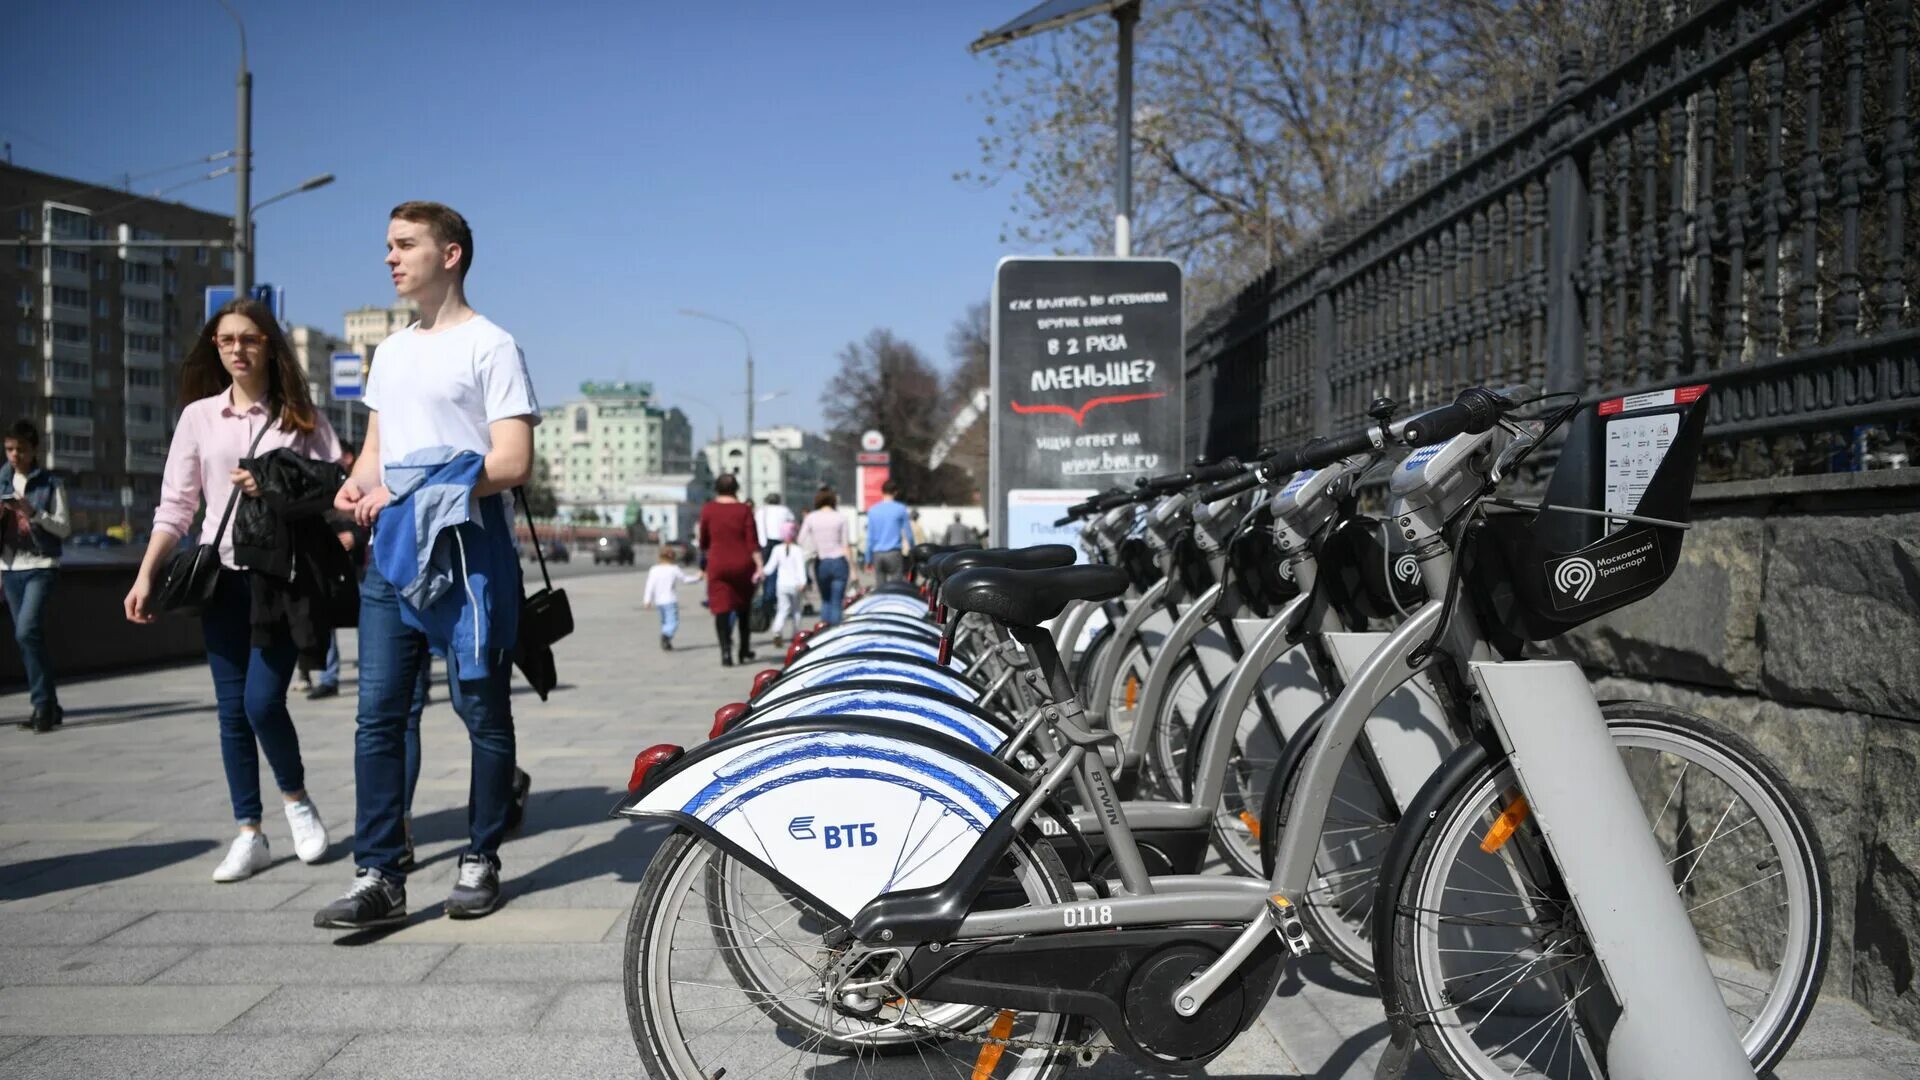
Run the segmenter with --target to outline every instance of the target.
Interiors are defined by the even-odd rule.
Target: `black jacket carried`
[[[333,629],[357,625],[359,597],[357,573],[351,556],[341,546],[325,515],[346,475],[338,463],[306,458],[285,447],[239,463],[252,474],[261,491],[258,498],[242,498],[234,516],[233,534],[236,562],[250,572],[252,644],[261,648],[270,644],[283,627],[291,637],[305,663],[323,665]]]

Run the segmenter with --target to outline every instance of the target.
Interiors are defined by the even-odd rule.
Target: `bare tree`
[[[1136,40],[1134,250],[1180,258],[1188,268],[1188,316],[1196,317],[1378,191],[1407,165],[1455,130],[1550,73],[1557,52],[1571,45],[1610,41],[1640,24],[1644,5],[1572,0],[1156,0],[1144,5]],[[986,112],[979,168],[958,174],[963,183],[1018,182],[1010,240],[1060,251],[1100,250],[1111,246],[1115,31],[1111,20],[1093,19],[998,51],[995,85],[981,98]]]
[[[892,457],[892,472],[908,502],[935,503],[965,500],[972,483],[962,470],[949,465],[931,471],[927,465],[929,451],[946,425],[943,386],[939,372],[915,346],[883,328],[872,330],[863,341],[850,343],[839,352],[840,366],[821,395],[821,406],[829,437],[842,456],[850,459],[861,433],[872,428],[885,434]]]

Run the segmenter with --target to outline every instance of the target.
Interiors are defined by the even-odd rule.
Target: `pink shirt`
[[[266,406],[258,401],[244,411],[234,411],[230,390],[190,403],[184,408],[171,443],[163,475],[161,495],[154,516],[153,528],[184,539],[204,498],[206,510],[198,542],[208,543],[219,526],[233,487],[228,476],[247,452],[267,418]],[[265,433],[251,456],[261,456],[274,449],[289,448],[309,458],[336,462],[343,456],[339,440],[323,414],[316,413],[316,428],[309,433],[283,431],[277,423]],[[222,564],[236,569],[231,524],[219,540]]]
[[[848,557],[847,528],[845,516],[833,508],[823,507],[809,513],[799,527],[797,539],[802,545],[811,549],[815,556],[822,559]]]

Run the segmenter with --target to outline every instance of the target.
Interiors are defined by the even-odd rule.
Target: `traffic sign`
[[[270,307],[276,320],[285,325],[286,320],[285,301],[285,290],[266,283],[260,283],[253,287],[253,297]],[[211,320],[219,309],[234,298],[236,289],[231,285],[214,285],[205,287],[203,322]]]
[[[363,357],[357,353],[334,353],[331,357],[331,395],[334,400],[357,400],[363,398]]]
[[[876,429],[870,429],[862,434],[860,442],[862,450],[870,453],[882,451],[885,447],[885,439],[883,434]]]

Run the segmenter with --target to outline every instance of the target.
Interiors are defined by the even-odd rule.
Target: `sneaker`
[[[498,871],[492,860],[485,856],[469,853],[461,857],[458,878],[445,903],[446,914],[453,919],[479,918],[490,913],[498,906],[500,892]]]
[[[673,647],[671,638],[662,634],[660,641],[660,646],[663,651],[672,651]]]
[[[212,873],[214,882],[227,883],[241,881],[267,868],[271,863],[267,839],[261,833],[244,831],[235,838],[226,855]]]
[[[744,649],[739,652],[738,657],[739,661],[743,663],[751,662],[757,658],[757,654],[748,649]]]
[[[531,783],[530,775],[516,766],[511,797],[507,813],[506,826],[509,832],[517,830],[523,821]]]
[[[396,862],[396,868],[404,872],[410,872],[416,868],[416,861],[411,824],[411,816],[403,816],[403,825],[404,845],[402,854]]]
[[[325,857],[330,842],[327,830],[310,797],[285,805],[285,812],[293,838],[296,856],[304,863],[313,864]]]
[[[313,919],[315,927],[358,930],[401,923],[407,918],[404,886],[389,883],[378,870],[363,867],[357,873],[353,884],[342,897],[318,911]]]
[[[339,689],[337,684],[327,684],[323,683],[313,687],[306,692],[306,700],[320,700],[338,696]]]

